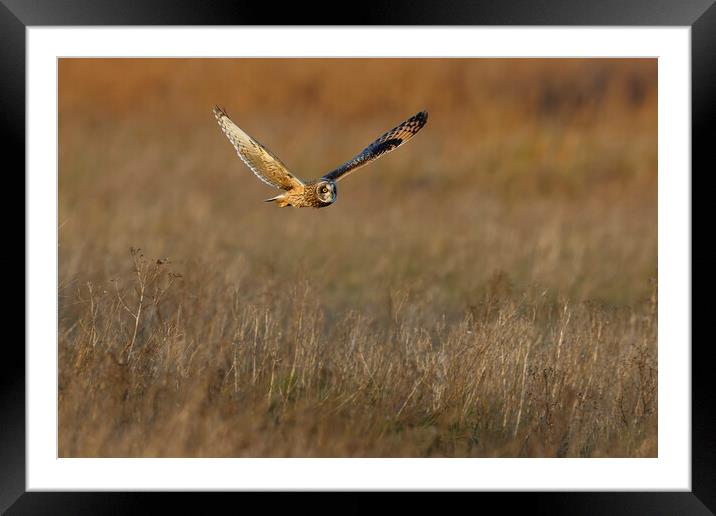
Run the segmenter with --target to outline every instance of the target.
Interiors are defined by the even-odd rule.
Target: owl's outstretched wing
[[[323,176],[324,179],[328,179],[336,181],[345,177],[351,172],[373,161],[397,148],[412,138],[427,122],[428,115],[426,111],[421,111],[384,134],[377,139],[351,160]]]
[[[214,107],[213,112],[223,132],[234,147],[242,161],[253,171],[256,176],[264,182],[279,189],[288,190],[304,186],[303,182],[291,173],[282,162],[262,145],[239,128],[230,118],[224,110],[218,107]]]

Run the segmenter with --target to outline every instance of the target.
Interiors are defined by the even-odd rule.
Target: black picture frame
[[[345,4],[342,9],[284,2],[279,9],[272,5],[240,1],[146,0],[140,3],[105,0],[0,0],[0,125],[5,157],[15,157],[5,174],[21,178],[25,165],[25,32],[28,27],[64,25],[358,25],[526,25],[691,26],[692,116],[692,171],[713,172],[710,152],[716,140],[716,9],[713,0],[513,0],[500,2],[463,0],[450,2],[402,1]],[[692,339],[692,492],[478,493],[481,504],[488,500],[499,503],[502,510],[523,507],[533,513],[570,514],[713,514],[716,509],[716,426],[710,381],[712,365],[708,359],[708,342]],[[3,373],[0,377],[0,510],[12,514],[96,514],[147,511],[147,498],[161,497],[163,506],[168,496],[157,493],[53,493],[25,492],[25,351],[18,339],[5,341],[2,357]],[[177,496],[184,512],[198,509],[205,513],[227,496],[190,498],[185,495]],[[412,498],[423,505],[420,496]]]

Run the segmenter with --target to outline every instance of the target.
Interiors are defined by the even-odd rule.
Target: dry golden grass
[[[140,60],[60,60],[59,267],[59,456],[159,456],[657,456],[656,344],[657,192],[656,60],[316,60]],[[431,113],[427,127],[411,143],[340,183],[338,203],[323,210],[280,209],[261,201],[272,193],[240,162],[212,119],[211,105],[223,104],[239,124],[283,159],[301,177],[315,177],[347,160],[382,131],[423,108]]]

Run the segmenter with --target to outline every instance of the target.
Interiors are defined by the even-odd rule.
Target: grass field
[[[59,453],[61,457],[379,457],[655,457],[657,453],[657,63],[654,59],[260,60],[61,59],[59,66]],[[280,208],[261,202],[276,192],[254,178],[222,135],[210,110],[214,104],[224,105],[237,123],[281,158],[299,176],[313,179],[350,158],[378,135],[421,109],[429,110],[428,125],[407,145],[340,182],[338,203],[323,210]]]

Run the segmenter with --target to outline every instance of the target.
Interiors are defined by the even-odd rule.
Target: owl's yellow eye
[[[322,193],[324,193],[328,192],[327,186],[326,188],[325,185],[322,189]]]

